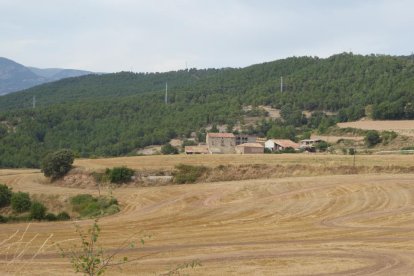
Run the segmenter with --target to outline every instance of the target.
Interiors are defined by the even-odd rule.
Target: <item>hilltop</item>
[[[59,80],[64,78],[75,77],[91,74],[92,72],[80,70],[68,69],[52,68],[46,69],[42,69],[34,67],[27,67],[12,60],[0,56],[0,95],[6,94],[25,89],[48,82]]]

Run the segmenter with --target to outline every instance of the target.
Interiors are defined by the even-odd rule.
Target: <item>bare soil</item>
[[[101,219],[101,240],[105,249],[111,252],[126,238],[133,233],[140,237],[147,233],[153,237],[142,246],[121,252],[121,256],[142,257],[140,261],[125,265],[121,270],[111,269],[107,275],[156,275],[164,273],[180,264],[196,259],[201,261],[202,267],[181,271],[193,275],[410,275],[414,269],[414,174],[410,173],[374,173],[354,175],[303,176],[152,187],[135,188],[127,187],[113,190],[121,205],[121,212]],[[121,164],[140,169],[156,168],[160,169],[169,168],[178,163],[202,164],[210,166],[238,164],[290,164],[338,166],[351,163],[348,156],[311,155],[299,155],[221,156],[207,156],[185,159],[189,156],[160,156],[83,160],[77,160],[76,165],[92,171]],[[43,275],[72,275],[73,271],[68,261],[60,257],[52,242],[66,246],[78,242],[72,222],[42,222],[31,224],[25,235],[26,240],[35,238],[27,254],[41,247],[47,237],[54,235],[33,260],[29,258],[11,263],[1,256],[0,269],[4,274]],[[0,170],[0,182],[10,185],[15,190],[27,191],[33,194],[70,195],[88,192],[96,195],[96,189],[62,187],[49,185],[37,170]],[[412,156],[361,156],[359,163],[365,166],[385,165],[409,167],[413,165]],[[25,231],[27,224],[2,224],[0,228],[0,242],[9,237],[17,230]],[[92,219],[77,222],[83,229],[92,224]]]
[[[337,125],[341,128],[356,128],[368,130],[389,131],[394,131],[401,135],[410,136],[414,136],[414,120],[400,120],[396,121],[390,120],[381,120],[375,121],[364,119],[366,120],[362,120],[354,122],[338,123]]]

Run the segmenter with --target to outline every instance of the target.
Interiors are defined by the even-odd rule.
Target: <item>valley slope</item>
[[[314,130],[322,132],[337,122],[356,120],[368,114],[376,119],[414,119],[414,64],[411,58],[377,55],[362,56],[344,53],[323,59],[315,57],[294,57],[242,68],[207,69],[203,70],[192,69],[163,73],[139,73],[123,72],[112,74],[83,76],[45,84],[23,91],[0,97],[0,167],[38,167],[42,157],[48,152],[63,148],[70,148],[80,157],[135,155],[137,149],[154,144],[163,144],[176,137],[190,137],[194,132],[200,141],[204,141],[205,127],[226,124],[230,132],[236,124],[242,124],[246,114],[262,114],[260,110],[245,111],[243,107],[265,105],[280,109],[283,121],[259,120],[256,126],[246,127],[243,132],[260,136],[296,139]],[[305,110],[314,113],[308,119],[301,113]],[[168,104],[165,104],[165,88],[168,82]],[[284,79],[283,91],[280,91],[280,76]],[[33,95],[36,97],[36,109],[32,108]],[[330,111],[327,115],[321,111]]]

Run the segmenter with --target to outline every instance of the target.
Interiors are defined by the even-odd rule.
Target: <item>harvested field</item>
[[[268,165],[309,165],[329,165],[331,166],[352,165],[353,157],[351,156],[324,154],[304,153],[302,154],[257,154],[241,155],[233,154],[211,155],[167,155],[145,156],[95,159],[79,159],[75,160],[75,166],[91,170],[103,170],[107,168],[124,165],[131,168],[139,170],[152,169],[171,169],[178,164],[201,165],[211,167],[215,167],[219,165],[267,164]],[[367,155],[361,155],[357,157],[357,164],[369,166],[380,165],[378,166],[386,165],[409,166],[413,165],[413,161],[412,156],[403,156],[397,155],[387,156],[386,159],[381,156]]]
[[[389,120],[377,121],[365,120],[361,120],[361,121],[341,123],[336,124],[341,128],[355,128],[368,130],[389,131],[394,131],[402,135],[409,136],[414,136],[414,120],[401,120],[395,121]]]
[[[104,248],[113,249],[132,233],[142,230],[137,236],[149,233],[153,236],[144,246],[123,251],[121,255],[131,258],[144,256],[139,262],[127,264],[121,270],[113,269],[107,274],[156,275],[166,272],[177,265],[196,259],[201,261],[202,267],[181,271],[193,275],[405,275],[410,275],[414,268],[414,174],[372,174],[351,175],[292,177],[139,188],[119,188],[113,192],[122,205],[122,212],[100,219]],[[298,155],[228,156],[206,156],[184,159],[189,156],[162,156],[142,157],[87,160],[77,160],[76,165],[91,169],[122,164],[137,168],[155,168],[157,161],[160,168],[170,167],[177,163],[196,162],[211,166],[234,164],[282,164],[286,163],[348,165],[348,156],[311,155]],[[52,274],[71,275],[72,270],[67,260],[60,258],[53,246],[45,246],[43,251],[33,260],[28,259],[6,265],[3,255],[0,271],[12,273],[20,270],[21,274],[41,275]],[[96,190],[69,188],[46,185],[43,176],[34,170],[0,171],[0,182],[7,183],[15,190],[22,190],[34,193],[71,195],[88,191],[96,195]],[[67,246],[77,237],[71,222],[31,223],[25,235],[26,240],[38,235],[28,252],[34,252],[52,234],[51,241]],[[373,166],[377,164],[401,166],[413,166],[412,156],[360,156],[363,166]],[[18,229],[25,230],[26,224],[0,224],[0,241],[8,237]],[[90,225],[92,220],[77,222],[83,227]]]

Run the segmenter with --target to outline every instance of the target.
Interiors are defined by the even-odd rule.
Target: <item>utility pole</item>
[[[35,109],[36,105],[36,96],[33,96],[33,102],[32,100],[33,109]]]
[[[281,76],[280,81],[280,91],[283,92],[283,76]]]
[[[167,106],[168,102],[168,84],[166,81],[165,94],[165,103]]]

